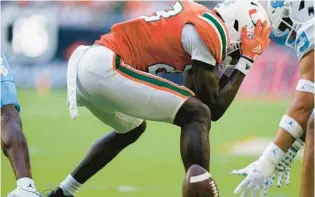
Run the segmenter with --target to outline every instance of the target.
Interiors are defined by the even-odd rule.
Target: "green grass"
[[[69,116],[66,101],[65,90],[56,90],[50,93],[45,97],[40,97],[34,90],[19,90],[19,97],[22,107],[21,115],[23,120],[24,130],[30,146],[33,173],[36,184],[39,191],[55,187],[67,176],[86,153],[93,142],[111,129],[96,119],[84,108],[80,109],[80,118],[72,121]],[[78,194],[77,197],[170,197],[181,197],[181,186],[184,174],[179,152],[179,129],[169,124],[154,122],[149,122],[146,133],[134,144],[125,150],[104,169],[91,179],[87,183]],[[275,135],[279,119],[285,112],[289,102],[270,103],[263,101],[248,101],[235,101],[221,120],[214,123],[211,132],[211,172],[218,184],[221,192],[221,197],[232,197],[234,189],[243,178],[229,174],[232,170],[243,167],[258,157],[238,157],[225,152],[223,147],[236,141],[240,141],[249,136],[260,136],[271,137]],[[299,192],[300,180],[301,160],[297,160],[293,165],[291,181],[291,186],[279,189],[272,187],[268,197],[297,197]],[[15,188],[15,180],[8,160],[2,155],[2,178],[1,183],[2,189],[1,193],[3,197],[9,192]],[[120,186],[132,186],[136,190],[130,190],[126,187]]]

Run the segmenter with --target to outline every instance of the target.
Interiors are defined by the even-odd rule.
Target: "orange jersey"
[[[226,27],[221,19],[213,12],[207,8],[191,1],[177,1],[172,9],[155,13],[151,16],[146,16],[113,25],[111,32],[102,36],[94,43],[102,45],[112,50],[122,58],[125,63],[139,70],[153,73],[152,68],[157,65],[165,65],[159,68],[165,69],[169,72],[180,72],[185,70],[192,62],[191,57],[184,49],[182,45],[181,33],[185,24],[193,24],[208,49],[215,59],[217,63],[221,63],[223,55],[229,43],[229,37]]]

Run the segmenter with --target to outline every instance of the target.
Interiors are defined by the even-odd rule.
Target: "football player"
[[[39,197],[40,195],[36,190],[32,177],[30,161],[27,143],[26,139],[22,131],[22,122],[19,115],[20,107],[17,97],[17,93],[14,79],[8,62],[4,55],[1,52],[0,63],[1,91],[1,147],[4,154],[10,161],[16,178],[17,187],[15,190],[8,194],[8,197]]]
[[[300,75],[300,79],[297,85],[294,99],[291,106],[288,111],[282,118],[279,124],[280,125],[276,139],[266,149],[259,159],[243,169],[234,171],[235,174],[248,175],[236,189],[234,193],[240,193],[243,189],[242,197],[248,196],[250,191],[253,190],[252,196],[256,196],[259,189],[263,187],[262,196],[266,196],[268,188],[274,181],[276,174],[278,177],[278,187],[280,187],[284,179],[287,185],[290,181],[290,171],[291,165],[298,151],[303,145],[304,132],[306,132],[304,162],[303,167],[302,178],[301,197],[310,197],[314,196],[314,102],[314,19],[314,1],[310,0],[306,1],[302,0],[283,0],[279,1],[268,1],[267,10],[274,29],[274,36],[276,39],[283,40],[286,46],[294,49],[300,61],[299,69]]]
[[[181,127],[181,155],[186,172],[192,164],[198,164],[209,171],[209,133],[211,120],[218,120],[224,113],[234,98],[245,76],[249,71],[256,57],[260,55],[269,43],[269,34],[271,30],[266,11],[258,2],[249,0],[227,1],[221,4],[213,11],[192,1],[177,1],[171,9],[158,12],[151,16],[145,16],[117,24],[112,27],[110,33],[104,35],[92,46],[79,46],[71,56],[68,66],[68,100],[71,117],[77,117],[77,103],[87,108],[103,122],[115,129],[97,141],[83,160],[49,197],[55,197],[74,196],[83,183],[104,167],[121,151],[126,147],[136,141],[145,130],[146,126],[145,120],[151,120],[171,123]],[[190,79],[184,80],[191,84],[192,91],[185,87],[177,85],[155,75],[159,72],[183,72],[191,69]],[[224,77],[220,79],[220,73],[217,64],[221,64],[226,55],[229,63],[237,62],[234,70],[230,77]],[[234,17],[230,13],[236,13]]]

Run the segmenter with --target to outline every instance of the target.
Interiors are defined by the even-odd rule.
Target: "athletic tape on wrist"
[[[298,82],[297,87],[296,85],[296,90],[304,92],[306,92],[314,94],[314,82],[304,79],[300,79]]]
[[[277,164],[283,159],[285,155],[284,151],[281,150],[276,144],[272,143],[271,142],[265,150],[263,154],[263,157],[267,158],[271,161],[276,165]]]
[[[249,71],[252,66],[253,62],[254,61],[249,58],[245,56],[241,56],[241,57],[235,67],[235,69],[239,70],[241,72],[246,75],[247,75]]]
[[[287,115],[284,115],[281,120],[279,124],[279,126],[286,130],[289,133],[296,139],[301,138],[299,137],[303,134],[303,130],[299,123],[291,117]]]

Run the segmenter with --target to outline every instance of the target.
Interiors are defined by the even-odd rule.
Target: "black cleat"
[[[57,188],[46,196],[47,197],[74,197],[72,196],[68,196],[64,195],[62,189],[59,187]]]

